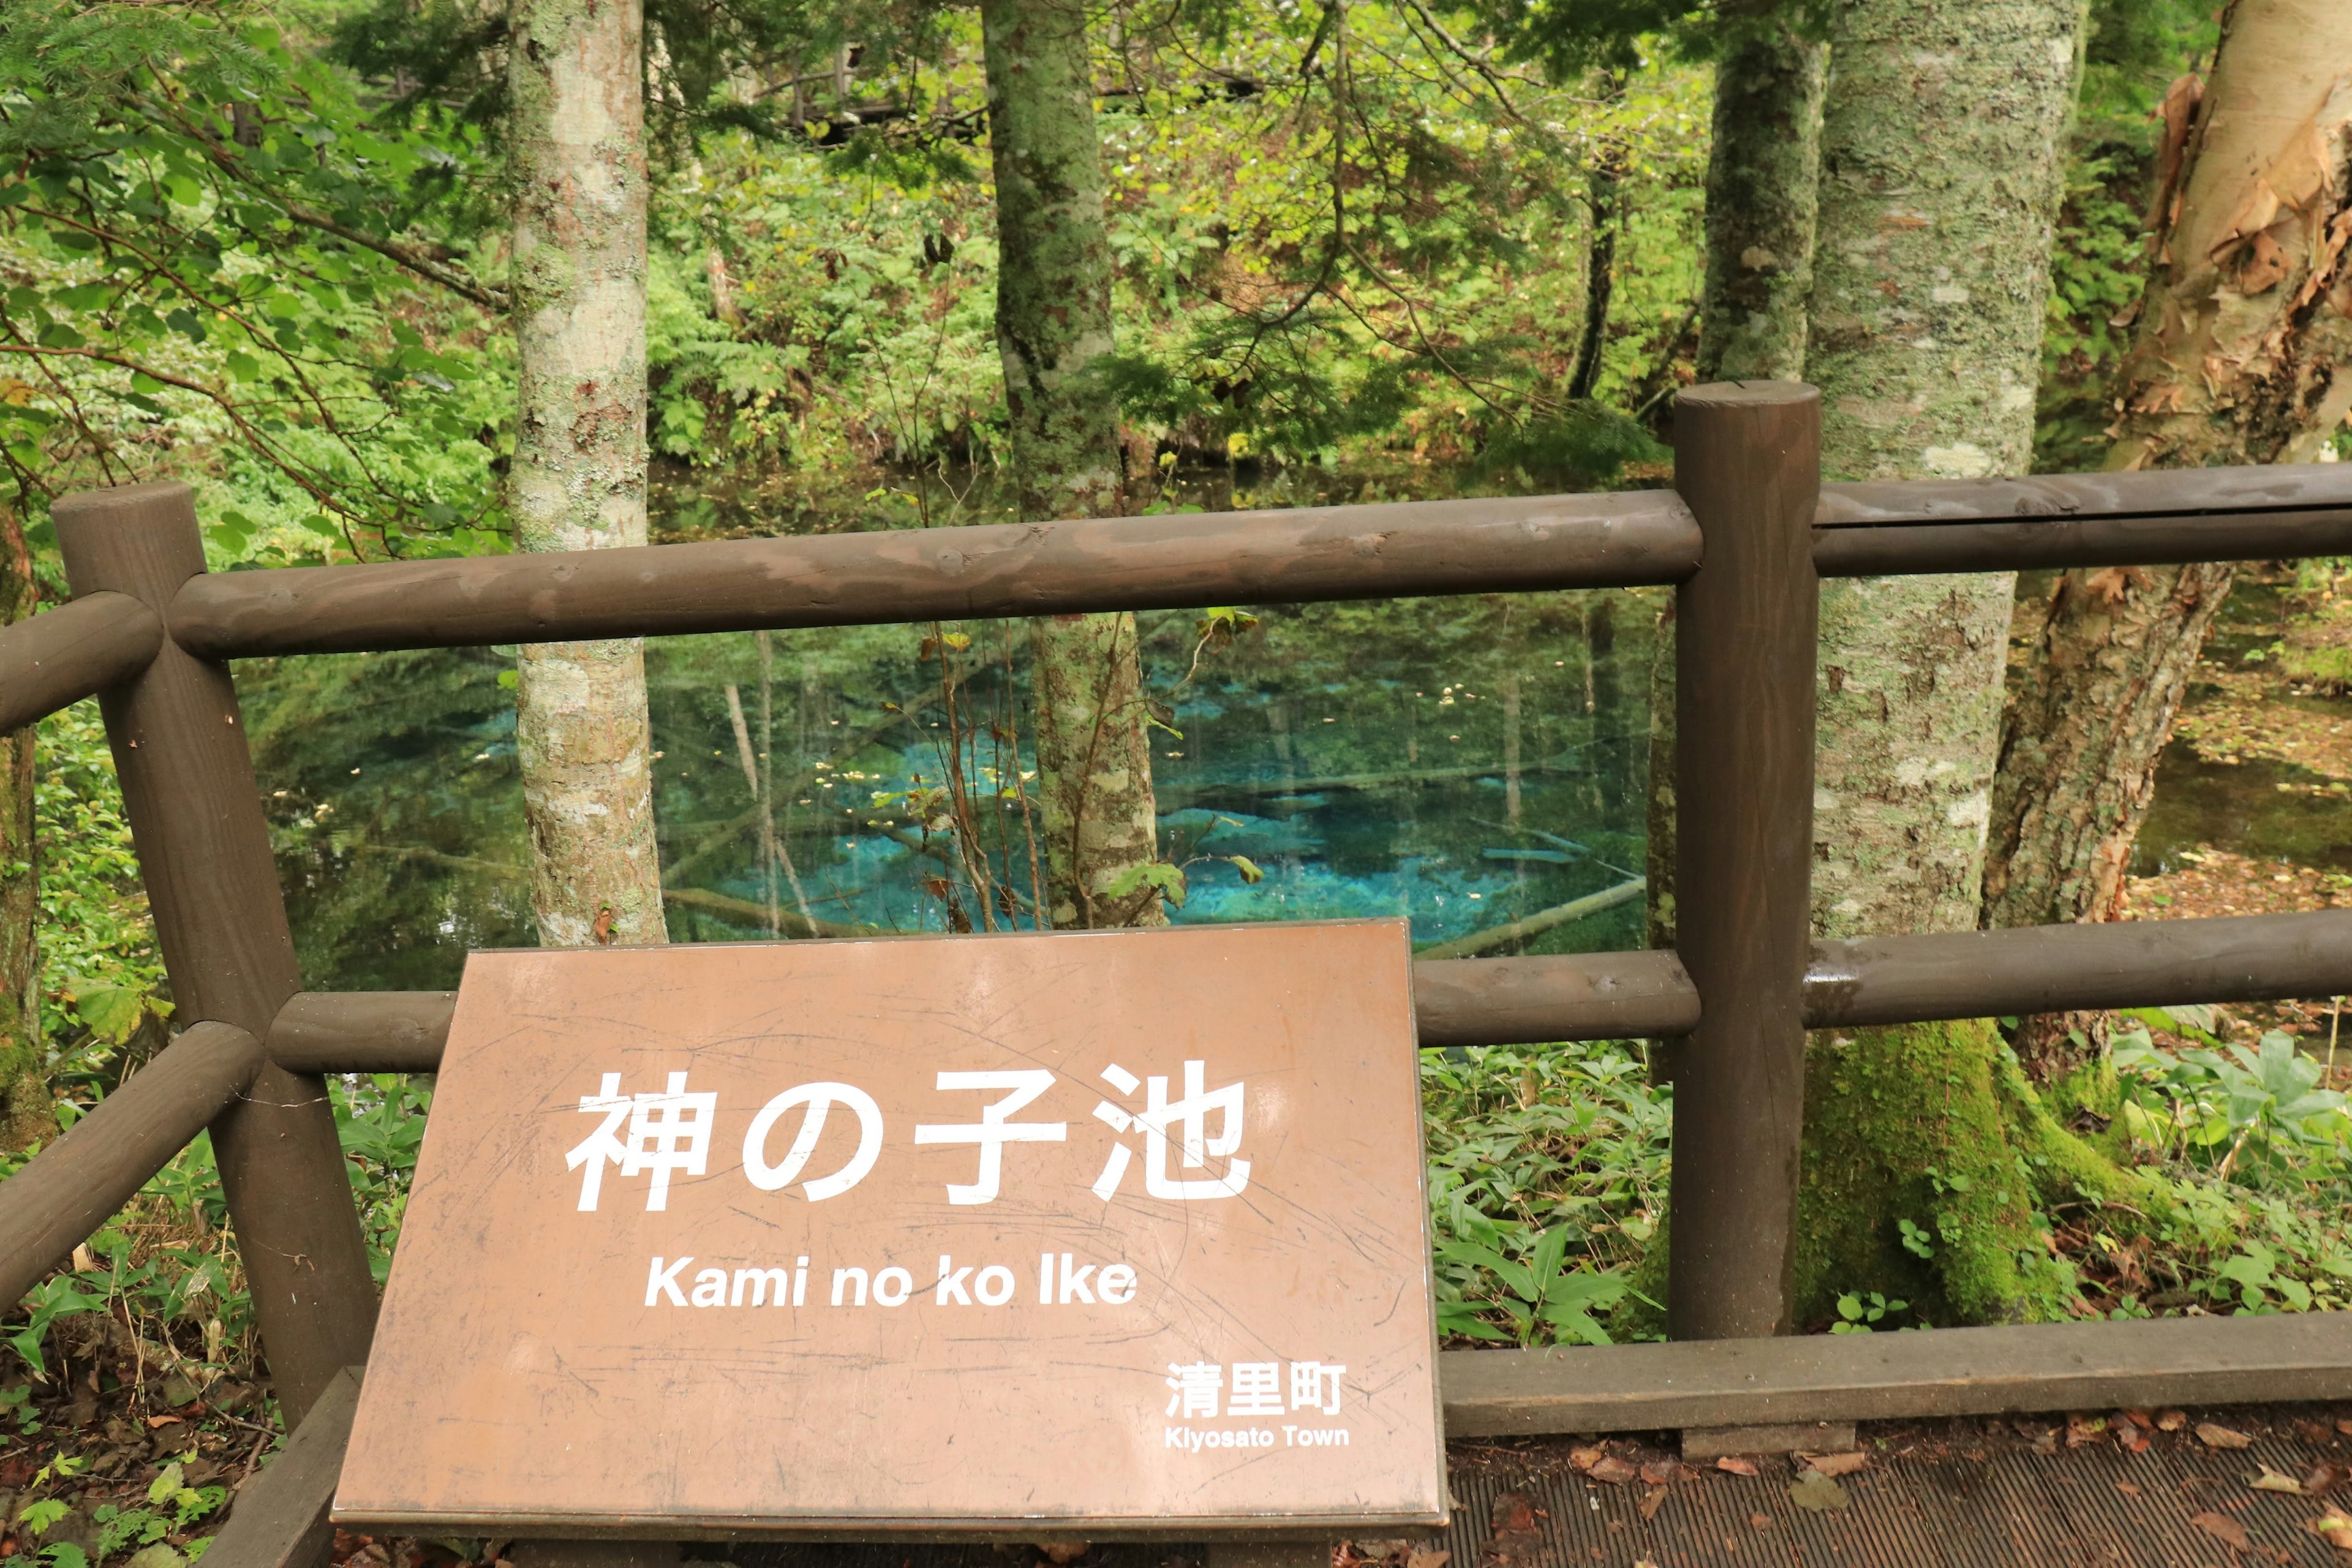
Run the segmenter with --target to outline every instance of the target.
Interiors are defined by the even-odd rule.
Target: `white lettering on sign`
[[[1125,1096],[1142,1089],[1146,1105],[1135,1111],[1102,1100],[1092,1114],[1118,1133],[1143,1133],[1144,1193],[1154,1200],[1198,1202],[1236,1197],[1248,1188],[1251,1163],[1238,1154],[1245,1122],[1246,1084],[1240,1080],[1210,1090],[1203,1059],[1186,1059],[1181,1065],[1182,1097],[1171,1100],[1167,1075],[1140,1078],[1114,1062],[1099,1075]],[[808,1202],[821,1202],[847,1194],[871,1174],[885,1152],[886,1120],[874,1096],[852,1084],[830,1080],[800,1084],[769,1099],[753,1116],[741,1143],[743,1177],[761,1192],[781,1192],[797,1182]],[[663,1092],[624,1093],[621,1073],[603,1073],[598,1093],[580,1096],[578,1110],[601,1118],[593,1130],[566,1153],[566,1170],[583,1172],[577,1210],[596,1212],[607,1167],[625,1177],[650,1175],[646,1205],[649,1212],[666,1211],[672,1174],[706,1175],[719,1096],[688,1090],[687,1072],[671,1071]],[[1013,1120],[1055,1086],[1052,1069],[1032,1068],[998,1071],[940,1071],[934,1085],[942,1093],[1000,1091],[1000,1098],[981,1107],[979,1122],[920,1122],[912,1128],[915,1145],[972,1145],[979,1151],[974,1181],[945,1184],[950,1205],[976,1205],[996,1202],[1003,1191],[1004,1148],[1009,1143],[1067,1142],[1067,1121]],[[802,1182],[837,1108],[856,1119],[856,1148],[836,1170]],[[1084,1267],[1055,1285],[1050,1275],[1041,1299],[1060,1304],[1090,1303],[1108,1282],[1088,1283]],[[1107,1203],[1117,1194],[1135,1154],[1127,1142],[1114,1142],[1092,1191]],[[804,1112],[781,1158],[771,1158],[779,1128],[795,1109]],[[1225,1160],[1223,1174],[1182,1179],[1174,1171],[1206,1170],[1211,1157]]]
[[[1139,1127],[1145,1132],[1145,1190],[1153,1198],[1187,1202],[1238,1196],[1248,1185],[1250,1161],[1234,1156],[1243,1137],[1245,1084],[1239,1080],[1212,1091],[1205,1088],[1205,1061],[1190,1058],[1183,1063],[1184,1098],[1171,1102],[1168,1098],[1169,1078],[1160,1075],[1140,1079],[1115,1062],[1099,1075],[1126,1096],[1140,1086],[1146,1089],[1146,1107],[1134,1112],[1103,1100],[1095,1108],[1094,1116],[1122,1134]],[[1132,1160],[1132,1150],[1124,1142],[1114,1144],[1092,1191],[1107,1203],[1116,1194]],[[1205,1169],[1207,1154],[1229,1158],[1224,1176],[1185,1181],[1171,1176],[1167,1166],[1172,1128],[1184,1169]],[[1213,1112],[1220,1119],[1215,1133],[1207,1133],[1205,1122]]]
[[[578,1110],[604,1117],[595,1131],[566,1154],[567,1170],[587,1167],[577,1208],[583,1213],[596,1210],[604,1166],[616,1165],[625,1178],[651,1173],[646,1205],[649,1212],[666,1210],[671,1173],[679,1169],[696,1176],[705,1173],[717,1094],[687,1092],[687,1072],[668,1073],[667,1092],[621,1095],[619,1073],[604,1073],[599,1094],[581,1097]],[[627,1128],[625,1139],[618,1135],[625,1117]]]
[[[991,1204],[999,1196],[1004,1143],[1015,1142],[1064,1142],[1066,1137],[1066,1122],[1013,1122],[1010,1118],[1052,1088],[1055,1075],[1049,1068],[938,1073],[937,1088],[941,1090],[1008,1090],[1004,1098],[982,1108],[980,1124],[917,1124],[913,1141],[919,1145],[971,1143],[980,1146],[978,1175],[974,1184],[948,1184],[949,1203],[959,1205]]]
[[[804,1167],[815,1147],[834,1103],[846,1105],[859,1120],[860,1132],[856,1152],[838,1172],[803,1184],[803,1193],[811,1202],[823,1201],[851,1191],[872,1169],[881,1151],[885,1124],[878,1106],[870,1095],[853,1086],[835,1081],[801,1085],[769,1100],[752,1121],[743,1145],[744,1170],[752,1185],[767,1192],[786,1188]],[[799,1131],[781,1163],[771,1166],[766,1158],[766,1142],[777,1121],[789,1110],[803,1104],[809,1108]]]
[[[1166,1385],[1172,1391],[1164,1414],[1170,1417],[1209,1417],[1285,1414],[1281,1361],[1234,1363],[1230,1368],[1213,1363],[1169,1363]],[[1340,1413],[1345,1365],[1312,1361],[1290,1362],[1288,1410],[1314,1409],[1328,1415]]]

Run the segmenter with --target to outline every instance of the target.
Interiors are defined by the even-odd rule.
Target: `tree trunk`
[[[544,551],[642,545],[646,542],[646,174],[643,124],[642,17],[640,0],[515,0],[509,58],[515,212],[513,279],[520,413],[509,497],[519,549]],[[652,806],[642,638],[525,646],[519,662],[517,737],[533,854],[533,904],[541,943],[555,946],[666,942]]]
[[[57,1128],[46,1076],[40,1026],[37,938],[39,910],[35,836],[35,726],[0,735],[0,1153],[12,1153],[56,1135]],[[14,624],[34,612],[36,595],[31,560],[18,516],[0,506],[0,626]]]
[[[1806,303],[1812,283],[1822,103],[1828,49],[1769,14],[1745,21],[1717,68],[1711,150],[1706,189],[1706,285],[1697,368],[1698,381],[1800,380],[1804,374],[1807,336]]]
[[[1032,521],[1118,515],[1125,510],[1118,409],[1089,371],[1113,346],[1110,252],[1105,220],[1099,138],[1094,117],[1085,8],[1070,0],[986,0],[982,8],[1000,250],[996,330],[1006,387],[1022,516]],[[1128,888],[1119,878],[1158,859],[1146,702],[1132,615],[1042,617],[1032,624],[1035,735],[1049,921],[1056,927],[1087,929],[1163,921],[1158,892],[1147,886]]]
[[[2083,20],[2082,0],[1848,0],[1832,34],[1808,372],[1824,394],[1826,476],[1835,479],[1963,478],[2027,471],[2051,248]],[[1806,1146],[1796,1269],[1796,1320],[1821,1321],[1840,1291],[1883,1289],[1938,1322],[2063,1315],[2072,1289],[2038,1241],[2040,1208],[2084,1190],[2161,1201],[2056,1124],[2005,1058],[1989,1024],[1960,1022],[1816,1036],[1809,1049]],[[1977,927],[2013,577],[1989,574],[1823,584],[1814,879],[1815,924],[1823,936],[1961,931]]]
[[[2112,468],[2313,461],[2352,407],[2352,295],[2344,253],[2352,205],[2352,8],[2302,0],[2239,0],[2226,14],[2210,90],[2184,78],[2168,100],[2168,134],[2153,236],[2158,262],[2144,299],[2138,337],[2125,367]],[[1985,884],[1985,923],[2011,926],[2116,919],[2135,840],[2152,797],[2155,771],[2205,637],[2231,585],[2228,563],[2069,571],[2061,577],[2005,724]],[[2061,1016],[2026,1021],[2016,1047],[2037,1080],[2054,1083],[2089,1065],[2077,1019]]]
[[[1697,375],[1699,382],[1803,379],[1819,195],[1820,137],[1828,56],[1826,45],[1801,37],[1767,0],[1729,19],[1740,28],[1717,65],[1705,210],[1706,256]],[[1660,615],[1651,668],[1647,824],[1648,944],[1661,949],[1675,945],[1675,620],[1671,598]],[[1671,1078],[1671,1043],[1654,1042],[1651,1059],[1654,1077]]]

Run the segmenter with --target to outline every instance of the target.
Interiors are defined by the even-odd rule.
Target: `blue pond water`
[[[1181,922],[1403,914],[1420,944],[1451,942],[1626,882],[1643,868],[1648,678],[1660,593],[1609,591],[1260,609],[1256,626],[1201,654],[1193,613],[1140,616],[1147,679],[1168,723],[1153,736],[1162,842],[1188,875]],[[1025,750],[1025,641],[1016,625],[973,623],[970,648],[948,655],[955,714],[925,639],[959,628],[886,627],[669,639],[647,648],[658,823],[674,939],[739,940],[767,935],[771,910],[832,926],[911,932],[979,922],[964,857],[920,798],[961,766],[992,876],[1013,889],[1013,923],[1027,926],[1028,837],[1018,804],[991,798],[1032,762]],[[237,671],[308,984],[336,988],[453,985],[467,948],[533,942],[507,652],[475,649],[247,662]],[[1637,899],[1493,951],[1576,951],[1640,946],[1643,905]],[[758,776],[791,868],[762,862]],[[1253,885],[1228,857],[1244,857],[1265,874]]]

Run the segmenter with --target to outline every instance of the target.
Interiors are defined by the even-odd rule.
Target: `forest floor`
[[[2250,658],[2338,616],[2295,593],[2282,574],[2250,583],[2225,612],[2225,624],[2199,665],[2174,732],[2176,753],[2210,768],[2246,770],[2251,775],[2241,795],[2266,787],[2337,822],[2352,817],[2352,699],[2298,680],[2274,658]],[[2352,907],[2352,873],[2336,866],[2300,863],[2290,856],[2248,854],[2240,847],[2201,843],[2172,853],[2159,874],[2129,878],[2124,919],[2147,920],[2277,913]],[[2270,1029],[2299,1037],[2307,1050],[2321,1050],[2341,1026],[2341,998],[2224,1006],[2216,1033],[2251,1039]],[[2313,842],[2338,853],[2352,843],[2352,821]],[[2352,1078],[2352,1047],[2332,1088]]]

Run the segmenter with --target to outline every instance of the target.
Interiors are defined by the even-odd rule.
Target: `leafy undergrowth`
[[[1599,1318],[1624,1300],[1633,1264],[1654,1236],[1666,1190],[1671,1118],[1670,1090],[1652,1086],[1636,1049],[1620,1041],[1529,1047],[1485,1047],[1423,1053],[1422,1075],[1440,1328],[1457,1341],[1496,1341],[1524,1345],[1608,1342]]]
[[[2352,1121],[2342,1089],[2352,1084],[2352,1049],[2335,1070],[2275,1030],[2258,1036],[2215,1008],[2174,1008],[2116,1016],[2108,1026],[2108,1114],[2078,1110],[2074,1125],[2119,1161],[2165,1181],[2175,1212],[2161,1223],[2088,1202],[2056,1207],[2042,1243],[2061,1277],[2072,1279],[2062,1309],[2084,1318],[2340,1309],[2352,1305]],[[1669,1180],[1671,1088],[1652,1085],[1633,1045],[1608,1043],[1424,1053],[1423,1071],[1440,1326],[1452,1343],[1606,1343],[1608,1317],[1633,1289],[1634,1266],[1657,1231]],[[1854,1290],[1829,1327],[1846,1333],[1925,1326],[1904,1302]],[[1908,1229],[1929,1244],[1940,1218],[1922,1213]]]
[[[208,1139],[201,1134],[64,1268],[35,1287],[0,1330],[0,1560],[20,1557],[63,1568],[177,1568],[201,1555],[229,1495],[277,1447],[283,1426],[260,1368],[247,1289]],[[382,1279],[404,1209],[429,1098],[428,1081],[383,1076],[331,1084],[337,1120],[374,1268]],[[63,1121],[88,1108],[61,1102]],[[30,1155],[0,1162],[3,1177]]]

